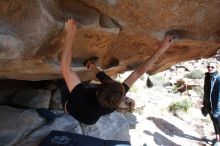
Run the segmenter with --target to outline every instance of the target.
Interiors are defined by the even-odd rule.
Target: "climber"
[[[152,67],[157,60],[169,47],[173,41],[172,35],[166,35],[163,41],[158,47],[156,53],[146,60],[138,67],[125,79],[123,83],[120,83],[113,80],[97,67],[94,61],[87,61],[86,66],[88,69],[93,71],[101,83],[102,84],[96,84],[81,82],[79,77],[73,69],[71,69],[72,49],[74,43],[76,39],[76,22],[70,18],[65,24],[67,36],[65,41],[63,50],[61,56],[61,71],[65,81],[61,89],[61,101],[65,111],[67,112],[80,122],[90,125],[96,123],[101,116],[111,113],[117,109],[123,97],[135,81]]]

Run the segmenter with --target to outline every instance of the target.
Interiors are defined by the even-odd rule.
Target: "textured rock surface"
[[[1,123],[0,124],[0,138],[1,140],[0,145],[3,146],[10,146],[23,139],[33,130],[38,128],[44,124],[46,122],[41,118],[40,118],[36,111],[32,110],[28,110],[18,109],[6,106],[0,106]]]
[[[0,78],[8,78],[30,80],[44,80],[57,78],[61,77],[59,67],[60,61],[60,53],[64,36],[64,21],[68,18],[75,18],[78,23],[77,42],[74,47],[73,56],[74,57],[72,65],[77,71],[81,78],[85,80],[93,76],[91,73],[82,68],[83,61],[87,58],[94,56],[100,57],[98,61],[102,69],[108,69],[109,74],[113,75],[119,72],[132,69],[155,52],[157,44],[163,37],[165,33],[171,30],[180,30],[181,35],[181,39],[173,44],[169,49],[156,63],[149,73],[154,73],[165,69],[176,63],[187,60],[204,57],[209,57],[215,54],[220,46],[220,20],[218,19],[220,14],[220,1],[216,0],[209,1],[205,0],[189,1],[191,0],[166,0],[162,1],[158,0],[146,0],[131,1],[109,0],[40,0],[9,0],[0,0]]]

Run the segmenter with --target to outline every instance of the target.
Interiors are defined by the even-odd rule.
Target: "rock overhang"
[[[98,64],[110,75],[114,75],[128,70],[132,70],[145,59],[155,53],[158,44],[167,32],[174,30],[181,36],[158,60],[148,73],[151,74],[162,71],[168,68],[172,65],[183,61],[201,58],[206,58],[215,55],[220,46],[220,21],[218,18],[220,14],[220,2],[216,0],[212,1],[171,1],[167,0],[162,2],[158,0],[151,1],[139,0],[141,1],[97,0],[62,0],[46,1],[42,0],[36,1],[15,0],[13,1],[1,0],[0,6],[0,79],[7,79],[32,80],[47,80],[60,78],[60,56],[65,36],[64,23],[68,18],[74,18],[77,22],[77,40],[73,48],[73,59],[72,66],[77,72],[82,80],[87,80],[95,76],[83,66],[83,61],[93,56],[98,56]]]

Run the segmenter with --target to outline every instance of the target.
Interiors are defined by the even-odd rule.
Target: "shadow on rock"
[[[150,132],[146,130],[143,132],[146,134],[154,137],[154,141],[157,145],[162,146],[166,145],[169,146],[182,146],[180,145],[179,145],[170,140],[164,136],[157,132],[153,132],[155,133],[153,134]]]
[[[170,137],[177,136],[182,137],[193,140],[200,141],[204,141],[200,138],[197,138],[197,137],[186,134],[184,134],[184,132],[174,125],[170,123],[165,120],[158,118],[152,117],[148,117],[147,119],[152,121],[161,131],[167,135],[172,136]]]

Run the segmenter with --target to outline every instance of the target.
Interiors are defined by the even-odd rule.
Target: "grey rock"
[[[130,140],[129,131],[129,123],[123,114],[116,112],[114,112],[109,115],[104,116],[100,118],[96,124],[92,125],[88,125],[82,124],[82,127],[85,135],[87,135],[103,139],[108,140],[119,140],[128,141]]]
[[[3,146],[10,146],[14,144],[18,141],[22,139],[32,131],[37,128],[43,125],[45,121],[41,118],[39,116],[34,110],[28,110],[18,109],[6,106],[0,106],[0,145]]]
[[[46,125],[42,126],[42,127],[37,129],[27,137],[21,143],[17,143],[17,145],[24,146],[38,146],[38,145],[42,140],[45,137],[49,134],[52,130],[63,131],[80,134],[82,134],[82,130],[80,126],[78,121],[71,117],[70,115],[65,114],[55,120],[53,123],[49,123]]]
[[[53,94],[50,101],[50,109],[63,109],[63,108],[61,104],[61,95],[60,90],[56,90]]]
[[[20,91],[13,96],[11,102],[16,105],[19,106],[23,107],[38,108],[49,108],[49,104],[51,96],[51,92],[47,90],[39,89],[29,89],[21,91]]]

